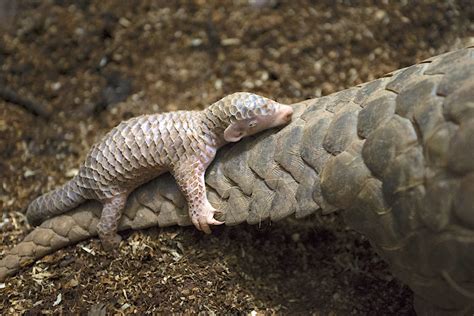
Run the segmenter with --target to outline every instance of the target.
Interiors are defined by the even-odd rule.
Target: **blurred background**
[[[190,0],[186,1],[37,0],[0,0],[0,160],[1,254],[24,236],[28,229],[21,212],[33,198],[64,182],[74,174],[90,146],[107,131],[122,120],[141,114],[182,109],[201,109],[227,94],[238,91],[251,91],[288,103],[329,94],[376,78],[434,55],[473,44],[474,6],[470,0],[448,1],[302,1],[257,0],[225,1]],[[23,311],[87,311],[94,307],[126,312],[165,311],[267,312],[361,314],[413,314],[411,291],[391,277],[385,265],[372,250],[364,238],[348,230],[337,215],[310,218],[305,224],[269,223],[256,227],[219,228],[213,236],[205,237],[189,228],[131,233],[117,258],[101,254],[94,257],[75,246],[48,257],[50,270],[43,279],[15,277],[16,287],[3,290],[0,300],[0,314]],[[164,249],[177,249],[184,259],[176,261]],[[148,245],[148,250],[132,251],[134,242]],[[101,252],[96,240],[81,244]],[[68,299],[53,307],[58,291]],[[171,276],[172,282],[162,283],[163,275]],[[81,279],[71,285],[71,275]],[[195,275],[190,281],[182,275]],[[154,271],[153,280],[147,272]]]

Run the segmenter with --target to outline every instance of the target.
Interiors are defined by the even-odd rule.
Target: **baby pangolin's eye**
[[[257,122],[255,121],[250,121],[248,126],[250,127],[248,128],[252,128],[256,126],[257,124]]]

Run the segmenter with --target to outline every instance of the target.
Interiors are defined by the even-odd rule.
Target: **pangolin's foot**
[[[110,252],[118,249],[119,246],[122,239],[122,237],[118,234],[116,234],[112,236],[108,236],[107,238],[103,239],[101,237],[101,242],[104,249],[106,251]]]
[[[102,244],[104,250],[109,252],[118,249],[120,243],[122,239],[122,238],[119,234],[112,232],[104,231],[98,224],[97,228],[98,234]]]
[[[207,234],[211,233],[210,225],[220,225],[225,223],[220,221],[213,218],[216,213],[222,213],[222,212],[214,208],[210,203],[206,203],[202,208],[191,210],[191,218],[192,222],[197,229],[206,233]]]
[[[127,199],[127,193],[122,193],[110,198],[103,201],[104,205],[101,216],[97,225],[97,232],[101,240],[103,247],[106,251],[111,251],[118,248],[121,240],[121,236],[117,234],[118,225],[122,215],[122,212],[125,206]]]

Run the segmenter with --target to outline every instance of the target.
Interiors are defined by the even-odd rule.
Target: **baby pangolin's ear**
[[[241,140],[244,136],[244,130],[241,125],[242,124],[236,123],[232,123],[225,129],[224,133],[224,137],[225,141],[230,142],[237,142]]]

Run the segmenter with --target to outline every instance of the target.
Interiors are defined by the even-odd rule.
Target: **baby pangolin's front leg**
[[[99,222],[97,225],[97,231],[102,243],[103,248],[107,251],[109,251],[117,248],[121,240],[121,236],[117,233],[119,222],[122,216],[122,212],[125,207],[128,195],[129,194],[123,193],[113,197],[103,202],[103,208]]]
[[[188,209],[191,220],[195,227],[208,234],[212,233],[209,225],[220,225],[224,223],[214,219],[214,214],[219,211],[214,208],[207,199],[205,183],[204,177],[206,168],[199,160],[194,161],[185,161],[181,163],[172,170],[173,175],[188,204]]]

